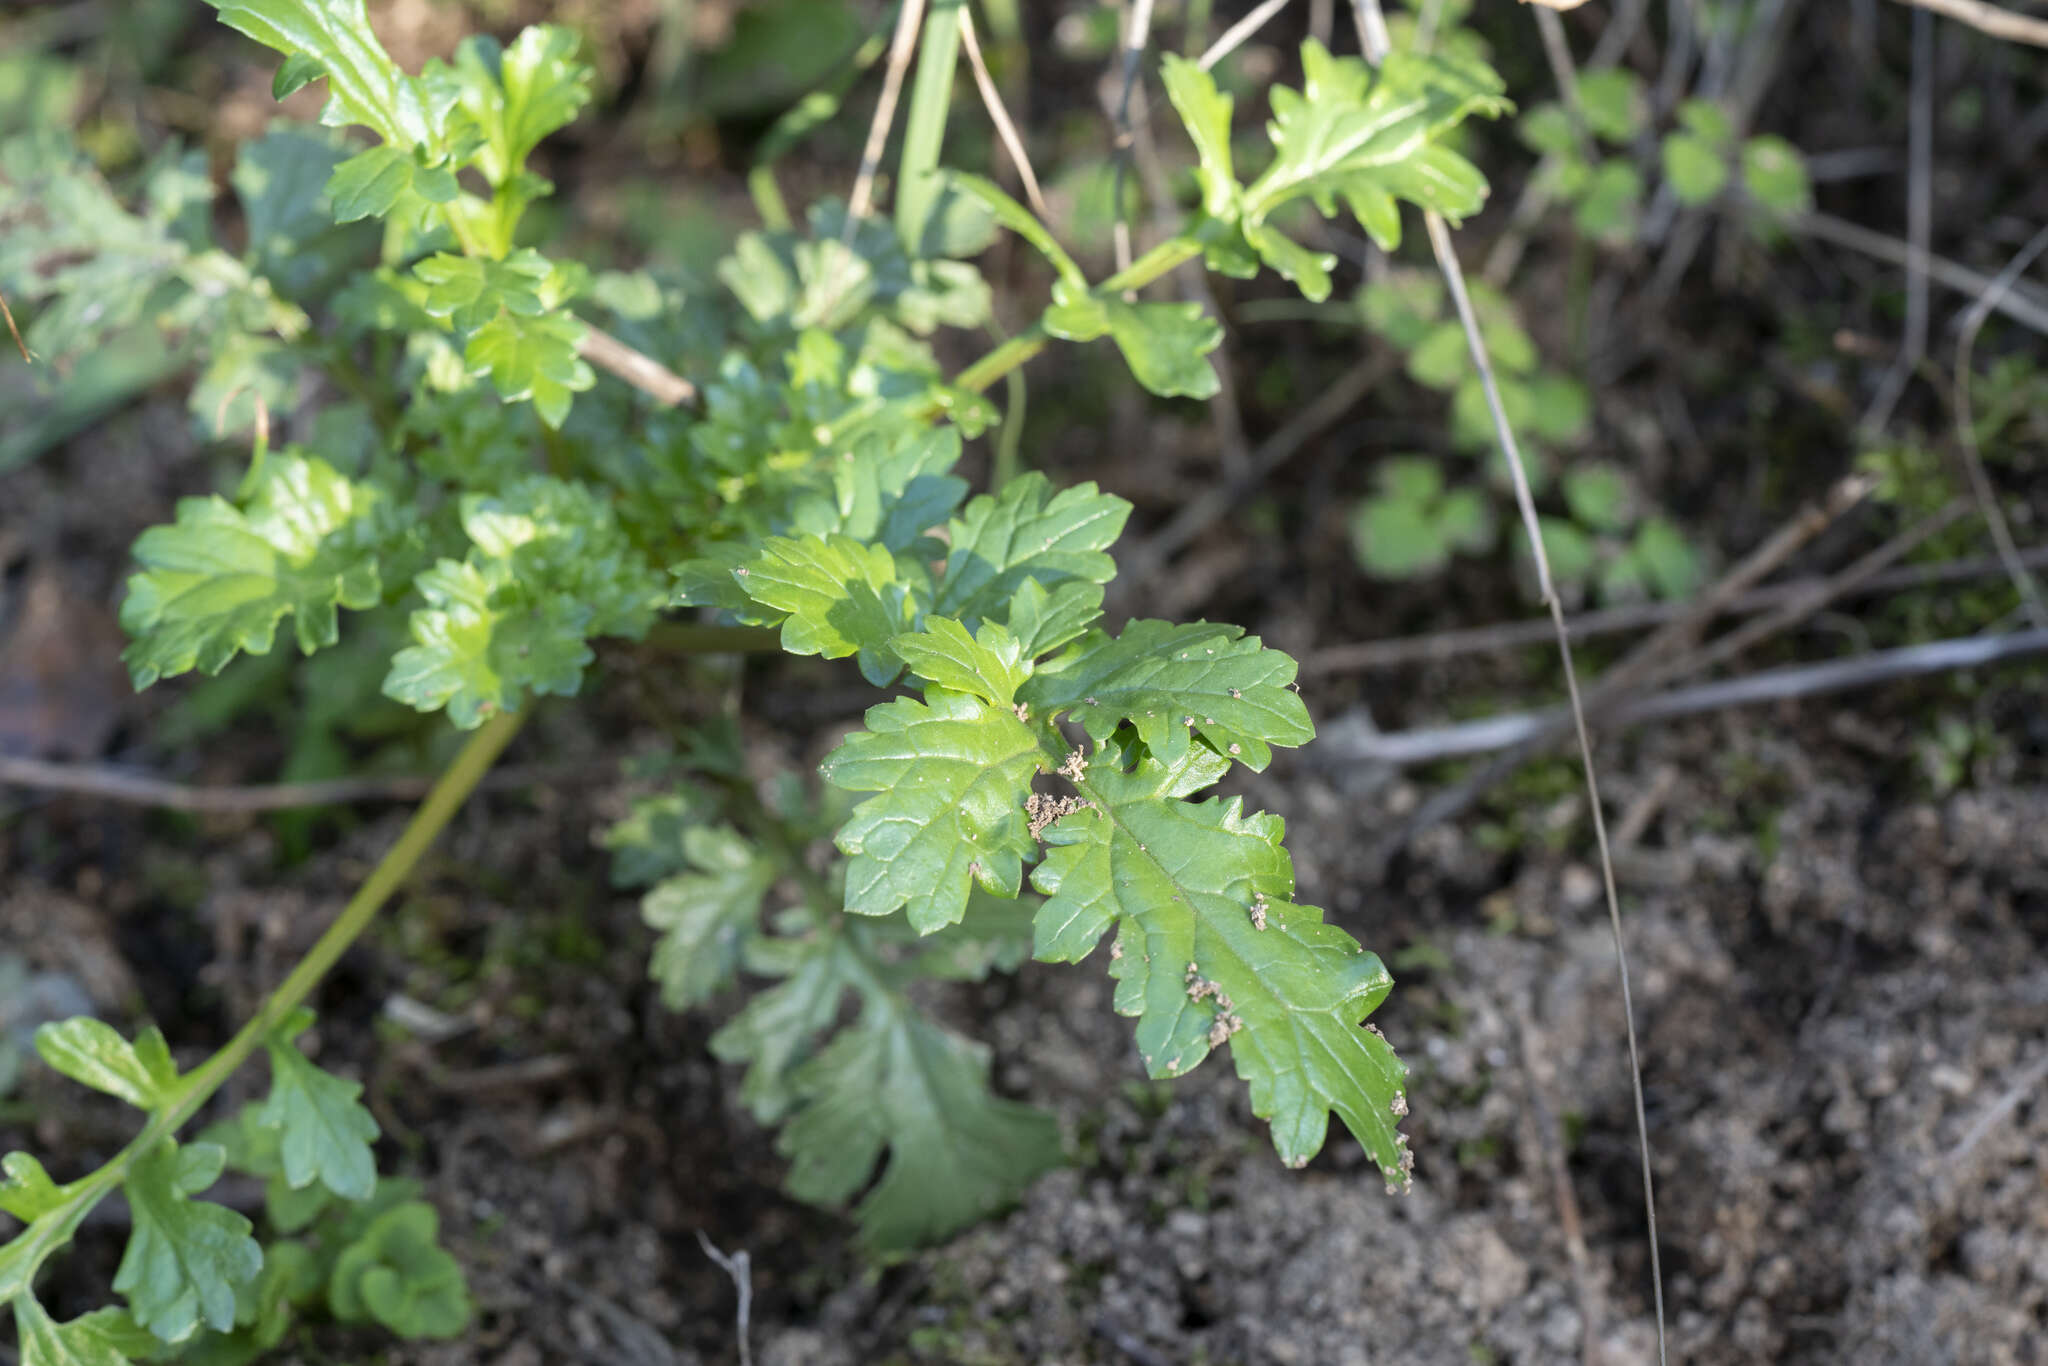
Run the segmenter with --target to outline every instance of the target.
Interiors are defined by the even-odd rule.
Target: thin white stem
[[[1932,205],[1933,15],[1921,8],[1912,15],[1912,60],[1909,101],[1908,238],[1911,249],[1907,265],[1907,295],[1903,342],[1899,355],[1887,370],[1859,427],[1867,437],[1882,431],[1927,351],[1930,284],[1924,262],[1931,242]]]
[[[848,203],[847,220],[843,235],[850,242],[858,221],[871,213],[873,188],[905,77],[915,46],[925,7],[924,0],[904,0],[888,56],[883,89],[872,119],[860,166]]]
[[[2048,226],[2043,226],[2012,259],[1966,314],[1958,342],[1955,383],[1958,442],[1975,500],[1990,531],[2000,559],[2019,594],[2030,622],[2037,627],[2048,626],[2048,609],[2037,581],[2024,562],[1987,476],[1975,434],[1971,391],[1973,350],[1976,338],[2000,298],[2048,245]]]
[[[1517,500],[1561,658],[1602,871],[1605,895],[1615,947],[1639,1141],[1660,1366],[1668,1361],[1651,1153],[1640,1058],[1617,885],[1592,750],[1562,603],[1554,588],[1521,453],[1501,401],[1481,331],[1466,288],[1462,270],[1446,221],[1435,211],[1424,212],[1433,252],[1453,299],[1491,414],[1497,439],[1511,470]],[[1354,0],[1354,15],[1366,59],[1376,66],[1390,53],[1391,41],[1378,0]]]
[[[1972,636],[1886,650],[1815,664],[1786,666],[1629,699],[1603,716],[1603,726],[1614,729],[1705,712],[1817,696],[1914,677],[1982,667],[2048,652],[2048,630],[2036,629],[2014,633]],[[1341,717],[1325,726],[1317,751],[1324,762],[1343,761],[1406,767],[1508,749],[1541,735],[1562,718],[1556,710],[1508,714],[1444,726],[1380,733]]]
[[[2048,20],[2014,13],[1981,0],[1900,0],[1900,2],[1919,7],[1958,21],[1996,38],[2048,48]]]
[[[1017,171],[1030,206],[1043,220],[1051,216],[1020,135],[1008,113],[983,57],[970,11],[962,9],[961,34],[964,48],[978,89],[994,126]]]
[[[1117,271],[1129,270],[1133,258],[1129,223],[1124,215],[1123,190],[1129,173],[1134,137],[1131,119],[1132,99],[1144,51],[1148,44],[1154,0],[1132,0],[1121,58],[1121,87],[1115,111],[1115,164],[1112,199],[1114,249]]]
[[[1244,43],[1284,8],[1291,0],[1266,0],[1223,33],[1202,53],[1196,65],[1204,71],[1211,69],[1219,61]]]

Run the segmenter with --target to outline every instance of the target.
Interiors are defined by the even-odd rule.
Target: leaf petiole
[[[399,837],[332,924],[251,1019],[219,1051],[181,1078],[138,1135],[101,1168],[61,1188],[62,1201],[40,1213],[20,1235],[0,1248],[0,1302],[27,1293],[41,1264],[68,1242],[91,1209],[126,1180],[133,1166],[178,1132],[252,1052],[289,1019],[400,886],[519,729],[524,713],[500,713],[477,730],[449,765]]]

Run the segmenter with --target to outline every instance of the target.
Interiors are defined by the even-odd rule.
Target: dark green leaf
[[[1045,664],[1017,693],[1035,716],[1069,713],[1100,747],[1125,720],[1133,724],[1149,746],[1164,757],[1179,755],[1191,729],[1218,751],[1258,771],[1271,761],[1271,745],[1299,746],[1314,736],[1305,706],[1290,686],[1296,674],[1295,660],[1228,625],[1135,620],[1117,638],[1092,630],[1065,654]]]
[[[446,203],[456,196],[456,182],[447,168],[422,166],[412,153],[388,143],[351,157],[336,167],[325,188],[332,201],[334,221],[343,224],[366,218],[400,217],[412,222],[426,204]]]
[[[977,883],[998,895],[1013,896],[1018,891],[1023,861],[1036,855],[1025,812],[1033,778],[1044,762],[1037,735],[1007,704],[993,704],[969,695],[934,691],[927,703],[904,698],[869,709],[866,730],[852,733],[820,766],[826,780],[849,791],[877,793],[859,806],[838,835],[838,847],[850,857],[846,882],[846,909],[865,915],[885,915],[905,906],[911,926],[925,934],[958,921],[966,910],[971,885]]]
[[[1020,644],[1023,657],[1028,660],[1042,656],[1077,638],[1102,614],[1104,591],[1100,584],[1079,580],[1065,580],[1049,590],[1036,579],[1026,579],[1012,596],[1006,624]]]
[[[747,953],[748,970],[784,978],[776,987],[755,994],[735,1017],[710,1038],[710,1049],[721,1061],[749,1063],[739,1096],[760,1123],[778,1122],[795,1102],[790,1074],[818,1034],[834,1023],[845,992],[872,980],[867,966],[845,935],[819,933],[804,939],[759,940]]]
[[[304,52],[294,52],[287,56],[274,75],[272,88],[273,98],[281,102],[312,81],[326,76],[325,67],[320,60]]]
[[[1037,957],[1051,961],[1079,961],[1112,926],[1118,931],[1111,966],[1118,1012],[1138,1017],[1138,1050],[1153,1077],[1181,1076],[1226,1041],[1251,1092],[1253,1111],[1271,1121],[1274,1146],[1289,1165],[1303,1165],[1321,1146],[1334,1109],[1391,1182],[1405,1181],[1409,1158],[1394,1121],[1406,1108],[1400,1092],[1405,1070],[1379,1033],[1358,1023],[1383,999],[1392,982],[1378,960],[1312,908],[1290,904],[1294,881],[1275,816],[1243,813],[1238,799],[1183,800],[1223,775],[1228,762],[1200,747],[1190,747],[1173,766],[1113,748],[1099,754],[1079,788],[1090,805],[1064,817],[1046,832],[1048,851],[1032,882],[1049,897],[1038,913]]]
[[[889,643],[910,624],[914,610],[906,583],[899,581],[897,563],[884,546],[866,545],[845,536],[818,536],[769,538],[754,558],[732,573],[744,592],[757,603],[785,614],[781,636],[785,651],[836,658],[858,655],[863,675],[879,687],[891,681],[901,669]]]
[[[1105,300],[1110,333],[1138,382],[1151,392],[1162,396],[1207,399],[1217,392],[1220,382],[1207,356],[1222,342],[1222,327],[1197,303],[1128,303],[1120,299]]]
[[[1061,1150],[1057,1121],[1033,1107],[998,1098],[988,1089],[988,1051],[901,1008],[872,1011],[798,1071],[792,1081],[802,1106],[784,1127],[777,1149],[794,1160],[788,1183],[792,1194],[815,1203],[840,1204],[866,1186],[886,1149],[886,1166],[855,1212],[864,1245],[876,1252],[903,1251],[944,1237],[1012,1203],[1037,1175],[1060,1162]]]
[[[1033,471],[1010,482],[995,495],[975,497],[949,526],[950,553],[934,595],[933,610],[975,629],[983,619],[1007,621],[1007,608],[1024,581],[1035,580],[1050,591],[1073,579],[1104,585],[1114,576],[1115,564],[1104,551],[1118,538],[1131,505],[1088,482],[1055,493],[1045,476]]]

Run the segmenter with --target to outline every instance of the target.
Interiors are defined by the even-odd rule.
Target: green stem
[[[765,227],[771,231],[787,231],[792,221],[786,202],[779,189],[772,164],[764,162],[753,167],[748,173],[747,184],[757,212]]]
[[[90,1209],[124,1181],[135,1162],[177,1133],[257,1047],[297,1009],[364,930],[412,870],[519,729],[523,715],[504,712],[486,723],[470,739],[435,784],[404,831],[325,933],[238,1033],[199,1067],[181,1078],[174,1099],[154,1112],[138,1136],[101,1168],[64,1187],[64,1202],[40,1215],[15,1241],[0,1247],[0,1300],[27,1290],[39,1265],[69,1240]]]
[[[1142,289],[1186,262],[1201,256],[1207,245],[1207,232],[1198,229],[1194,234],[1177,235],[1153,247],[1124,270],[1112,276],[1091,292],[1099,295],[1117,295]],[[955,377],[955,387],[979,393],[1028,361],[1047,347],[1051,338],[1041,321],[993,349]]]
[[[937,204],[941,185],[936,175],[949,113],[959,49],[963,0],[933,0],[924,21],[899,167],[899,182],[896,188],[896,220],[899,237],[912,258],[924,256],[922,244]]]

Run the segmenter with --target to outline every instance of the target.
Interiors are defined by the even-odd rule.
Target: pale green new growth
[[[151,528],[138,538],[134,552],[145,571],[130,578],[121,623],[134,639],[124,656],[138,688],[193,669],[216,674],[237,652],[268,653],[279,621],[292,616],[300,650],[309,654],[338,638],[338,608],[364,609],[377,601],[381,588],[373,525],[379,491],[347,479],[320,458],[289,451],[271,458],[246,510],[217,497],[181,500],[175,525]]]

